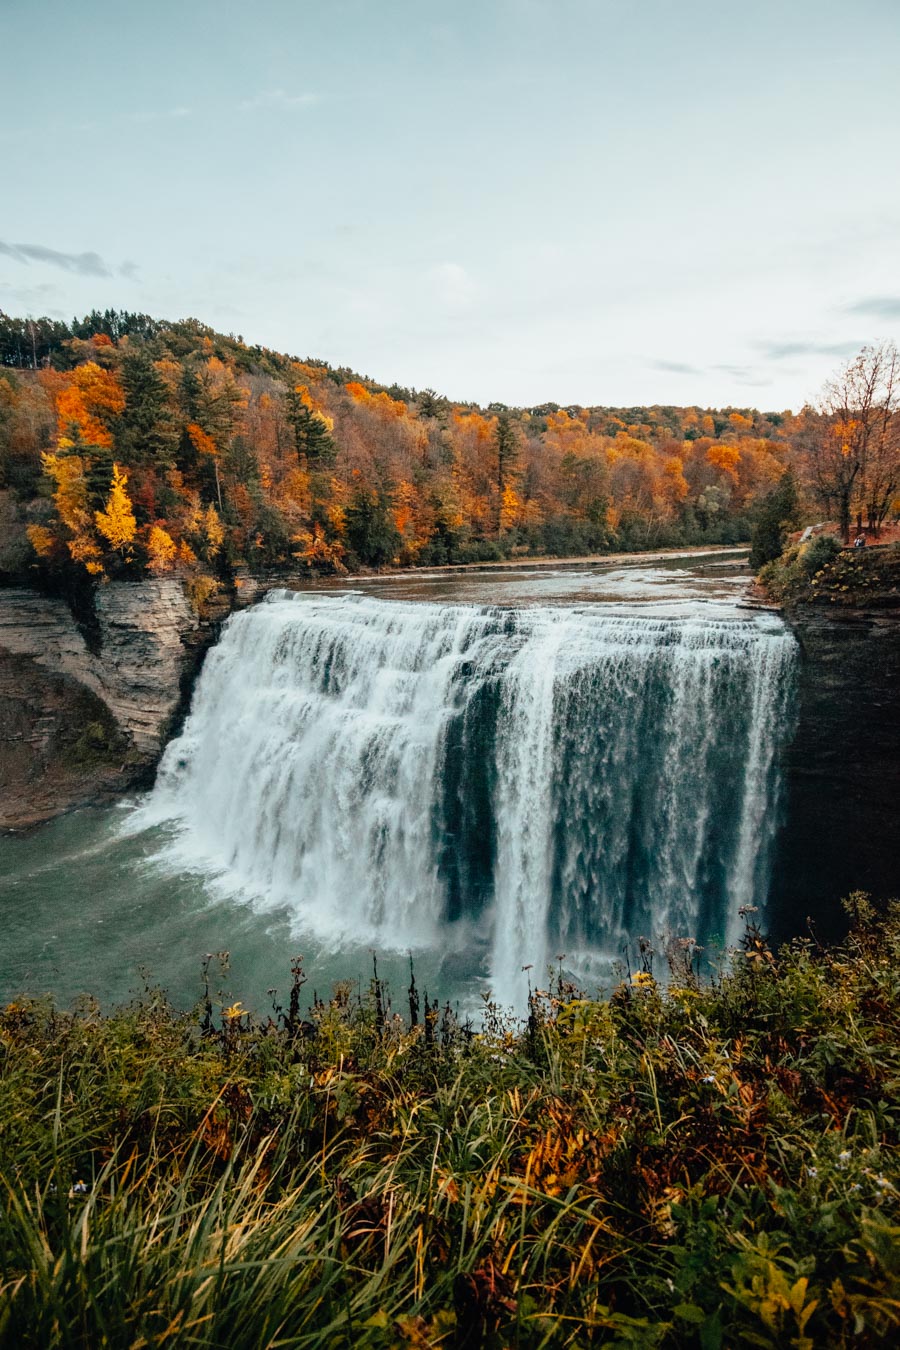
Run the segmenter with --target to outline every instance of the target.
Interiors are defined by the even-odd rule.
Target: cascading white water
[[[389,601],[351,595],[278,593],[229,621],[205,665],[184,732],[166,751],[150,807],[155,817],[178,819],[188,853],[266,903],[290,906],[299,925],[337,946],[352,942],[409,948],[452,946],[460,936],[489,944],[490,984],[499,1000],[522,1005],[523,965],[541,971],[548,956],[564,952],[574,961],[617,953],[626,939],[663,932],[730,939],[740,904],[764,903],[777,793],[777,751],[790,719],[794,641],[778,619],[768,614],[723,617],[698,606],[673,615],[603,606],[509,609]]]

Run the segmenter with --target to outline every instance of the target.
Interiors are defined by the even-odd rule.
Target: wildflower
[[[850,1187],[850,1192],[859,1192],[861,1189],[861,1185],[858,1183],[853,1183]]]
[[[851,1151],[845,1150],[838,1155],[838,1166],[842,1171],[846,1168],[850,1161],[852,1156]]]
[[[817,1177],[818,1173],[818,1169],[814,1167],[810,1167],[806,1170],[809,1177],[813,1178]]]
[[[241,1018],[244,1014],[244,1010],[239,1000],[229,1007],[223,1010],[222,1016],[227,1019],[232,1020]]]
[[[73,1184],[69,1192],[69,1198],[73,1198],[87,1195],[89,1191],[88,1185],[83,1180],[76,1180]]]
[[[631,980],[633,985],[640,987],[644,987],[653,986],[655,982],[652,976],[648,972],[640,971],[632,975]]]
[[[707,1084],[714,1084],[716,1081],[715,1075],[712,1074],[704,1075],[701,1081]]]

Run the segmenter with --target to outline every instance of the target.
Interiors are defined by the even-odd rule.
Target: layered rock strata
[[[184,688],[207,640],[179,582],[168,578],[133,583],[113,582],[96,592],[96,650],[91,650],[65,602],[24,588],[0,590],[0,828],[21,828],[85,802],[102,800],[128,788],[151,771],[181,706]]]

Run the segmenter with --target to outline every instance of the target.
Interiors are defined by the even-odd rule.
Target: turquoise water
[[[106,1005],[127,1001],[149,984],[164,987],[178,1006],[190,1006],[200,997],[205,954],[230,951],[230,971],[215,982],[228,1002],[237,998],[262,1013],[271,1005],[267,991],[274,988],[286,996],[292,956],[303,955],[311,977],[306,991],[327,995],[336,979],[349,979],[365,993],[372,973],[372,951],[348,946],[335,955],[293,938],[289,912],[276,910],[262,916],[248,904],[219,895],[206,877],[191,872],[173,872],[152,860],[168,840],[165,828],[155,827],[134,835],[124,831],[128,806],[73,812],[24,837],[0,839],[0,891],[3,913],[3,942],[0,951],[0,1002],[24,994],[52,994],[64,1005],[89,992]],[[416,962],[418,984],[429,985],[432,996],[457,994],[459,982],[454,974],[440,976],[435,959],[420,955]],[[408,961],[396,953],[380,953],[378,975],[389,980],[397,1003],[405,1007]]]

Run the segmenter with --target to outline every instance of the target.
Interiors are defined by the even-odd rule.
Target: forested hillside
[[[749,409],[535,407],[523,409],[455,403],[429,390],[388,387],[314,359],[299,360],[216,332],[193,320],[171,323],[109,310],[72,323],[0,318],[0,573],[52,580],[180,571],[199,589],[241,566],[334,572],[366,567],[431,565],[531,554],[568,554],[747,539],[760,503],[785,473],[801,419]]]

